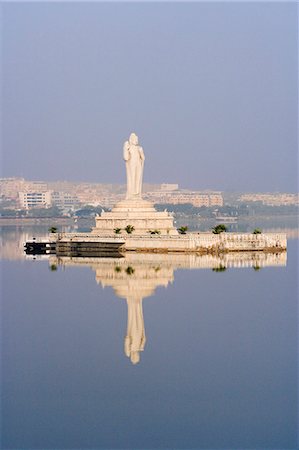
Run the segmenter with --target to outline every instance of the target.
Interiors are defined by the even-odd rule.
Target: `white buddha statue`
[[[130,136],[129,141],[124,142],[123,153],[124,159],[126,163],[127,183],[127,192],[126,199],[132,199],[141,198],[142,184],[143,172],[145,156],[142,147],[138,145],[138,136],[133,132]]]

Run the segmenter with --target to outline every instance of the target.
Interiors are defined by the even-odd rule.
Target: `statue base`
[[[173,216],[167,211],[160,212],[156,211],[153,204],[140,198],[132,198],[118,202],[110,212],[104,212],[99,216],[96,217],[96,225],[92,230],[91,234],[102,236],[113,236],[118,235],[129,236],[125,229],[130,224],[134,229],[131,235],[148,235],[154,234],[157,235],[179,235],[173,224]],[[117,229],[121,229],[118,234],[114,231]]]

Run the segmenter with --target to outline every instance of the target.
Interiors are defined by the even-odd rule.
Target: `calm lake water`
[[[85,449],[270,449],[293,450],[298,448],[298,362],[297,306],[298,282],[297,239],[289,239],[287,255],[264,259],[257,256],[222,260],[194,257],[133,256],[120,260],[40,259],[25,258],[22,252],[22,242],[34,235],[43,235],[44,229],[26,230],[10,228],[2,229],[1,372],[1,449]]]

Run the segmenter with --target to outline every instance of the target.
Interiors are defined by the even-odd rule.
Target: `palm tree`
[[[180,226],[182,227],[178,228],[178,232],[181,234],[186,234],[187,230],[188,230],[188,226]]]
[[[227,227],[223,224],[220,224],[218,225],[213,228],[212,229],[213,234],[219,234],[223,232],[226,232],[227,231]]]
[[[135,230],[134,226],[130,225],[128,225],[125,227],[125,231],[129,234],[130,234]]]

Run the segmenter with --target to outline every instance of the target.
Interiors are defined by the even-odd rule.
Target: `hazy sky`
[[[137,133],[146,155],[145,182],[177,182],[185,188],[254,191],[297,191],[297,85],[298,81],[297,58],[297,3],[284,3],[49,3],[2,3],[2,82],[3,96],[2,109],[3,125],[2,130],[3,176],[23,176],[29,179],[61,180],[125,183],[125,167],[122,157],[122,145],[132,130]]]

